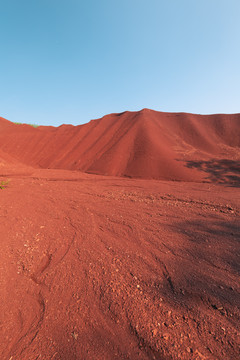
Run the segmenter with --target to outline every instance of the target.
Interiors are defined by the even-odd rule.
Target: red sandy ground
[[[1,180],[9,179],[9,184],[0,193],[0,227],[1,241],[0,264],[0,342],[1,360],[145,359],[240,359],[240,316],[239,249],[240,231],[239,212],[240,208],[239,115],[226,115],[201,116],[185,114],[166,114],[145,110],[138,113],[113,114],[79,127],[68,126],[32,128],[26,125],[15,125],[4,119],[0,119],[0,158]],[[87,174],[78,170],[97,173],[102,175]]]

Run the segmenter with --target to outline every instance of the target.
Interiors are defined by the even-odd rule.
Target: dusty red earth
[[[0,231],[1,237],[0,268],[0,359],[7,360],[150,359],[234,359],[239,359],[240,347],[240,254],[239,250],[240,230],[239,212],[240,208],[240,115],[199,115],[162,113],[146,110],[134,113],[113,114],[80,126],[64,125],[58,128],[46,127],[33,128],[27,125],[17,125],[0,118],[0,181],[8,182],[0,192]]]

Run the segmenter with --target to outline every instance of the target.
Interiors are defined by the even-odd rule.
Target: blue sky
[[[139,110],[145,107],[161,111],[203,113],[235,113],[240,111],[240,0],[47,0],[0,0],[0,115],[12,121],[58,126],[63,123],[81,124],[109,113],[130,110]]]

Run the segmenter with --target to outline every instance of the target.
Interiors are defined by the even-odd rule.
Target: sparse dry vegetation
[[[5,189],[5,188],[9,183],[8,179],[7,181],[1,181],[0,184],[0,189]]]
[[[14,122],[14,124],[19,125],[23,125],[23,124],[31,126],[35,128],[36,128],[40,125],[36,124],[27,124],[18,122]]]

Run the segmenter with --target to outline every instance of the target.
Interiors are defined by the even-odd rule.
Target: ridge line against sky
[[[133,0],[129,1],[95,0],[82,1],[74,0],[37,0],[10,0],[0,3],[0,22],[1,66],[0,115],[12,121],[58,126],[63,123],[81,124],[108,114],[126,111],[135,111],[147,108],[167,112],[185,112],[205,114],[222,113],[239,113],[240,85],[240,49],[239,45],[240,31],[240,2],[236,0],[169,0]]]

